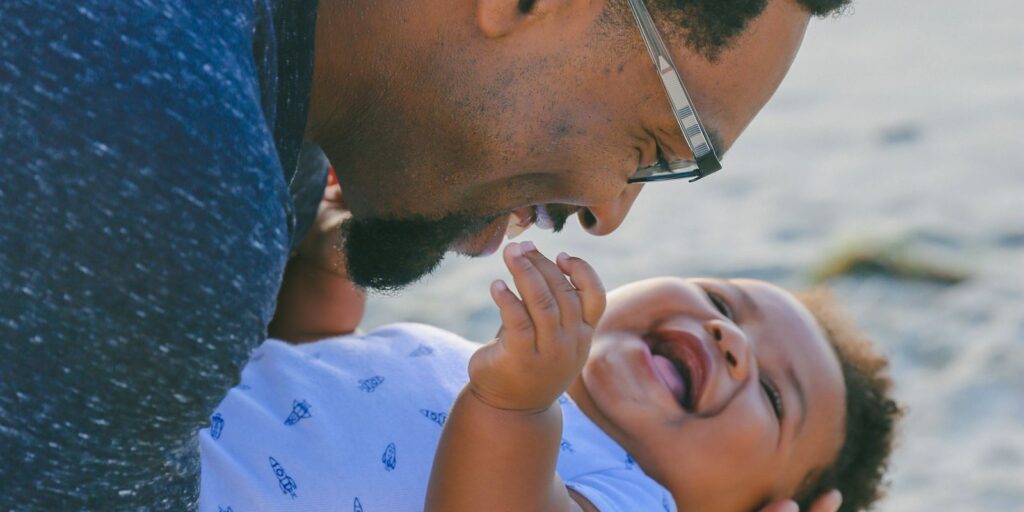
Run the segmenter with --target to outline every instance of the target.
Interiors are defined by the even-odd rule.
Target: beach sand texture
[[[829,281],[848,310],[891,357],[899,396],[910,408],[892,468],[890,495],[878,509],[900,511],[1024,511],[1024,29],[1024,4],[1011,0],[960,1],[948,0],[856,0],[855,12],[837,19],[815,20],[786,82],[725,159],[725,171],[695,184],[679,182],[648,185],[626,223],[612,236],[597,239],[584,234],[574,222],[558,237],[533,230],[523,235],[551,257],[562,250],[590,259],[610,288],[635,279],[665,274],[758,277],[796,288],[808,287],[815,272],[831,261]],[[365,328],[400,319],[436,324],[478,341],[492,337],[499,322],[487,292],[490,280],[507,276],[497,257],[475,260],[451,258],[435,275],[395,297],[373,297]],[[847,266],[841,258],[860,251],[868,255]],[[877,264],[897,257],[903,265]]]

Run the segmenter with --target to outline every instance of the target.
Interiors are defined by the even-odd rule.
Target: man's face
[[[371,63],[351,79],[364,85],[363,100],[351,108],[357,127],[325,124],[314,136],[335,167],[355,222],[385,219],[391,222],[446,223],[429,242],[431,251],[399,255],[368,238],[348,252],[370,251],[378,261],[426,272],[449,250],[473,256],[491,253],[500,243],[513,211],[524,225],[537,215],[536,205],[556,205],[554,218],[577,214],[582,227],[596,236],[610,233],[620,225],[643,187],[626,181],[640,165],[654,164],[659,148],[668,160],[691,157],[672,112],[657,74],[634,24],[601,23],[606,5],[573,0],[536,2],[528,15],[515,11],[516,2],[417,2],[377,5],[363,18],[373,43],[352,49]],[[683,45],[672,26],[657,19],[702,120],[722,141],[719,154],[729,147],[773,93],[794,58],[810,16],[791,0],[771,0],[764,12],[713,64]],[[314,100],[324,92],[314,88]]]
[[[671,491],[680,510],[725,511],[754,510],[761,503],[792,497],[808,474],[831,465],[844,439],[845,386],[839,362],[812,315],[786,291],[763,281],[660,278],[632,283],[609,293],[607,310],[596,327],[590,357],[570,393],[587,415],[629,452],[644,471]]]

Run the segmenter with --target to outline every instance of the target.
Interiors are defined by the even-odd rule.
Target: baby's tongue
[[[686,392],[685,383],[675,366],[669,359],[663,356],[656,354],[652,355],[655,372],[671,393],[675,396],[677,400],[683,400]]]

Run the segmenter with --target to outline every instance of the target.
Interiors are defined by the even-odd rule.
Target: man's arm
[[[199,482],[195,432],[209,423],[208,413],[237,379],[238,367],[265,337],[289,249],[288,191],[278,154],[262,113],[252,55],[254,27],[269,22],[254,17],[252,4],[228,7],[193,1],[169,6],[134,0],[114,3],[89,0],[68,4],[14,0],[0,3],[0,254],[0,444],[2,454],[0,510],[186,510],[193,508]]]
[[[426,502],[426,510],[460,511],[501,510],[573,511],[594,510],[581,496],[571,495],[555,472],[561,434],[561,409],[554,403],[578,374],[588,354],[592,330],[604,309],[605,294],[597,274],[581,259],[560,255],[557,266],[531,247],[530,243],[508,245],[504,257],[523,300],[518,299],[501,281],[492,284],[491,295],[500,309],[503,327],[496,340],[476,352],[470,362],[470,381],[450,411],[435,457]]]

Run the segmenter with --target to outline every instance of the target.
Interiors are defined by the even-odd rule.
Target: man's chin
[[[441,219],[411,218],[407,219],[358,219],[354,217],[342,224],[339,243],[344,249],[347,274],[355,284],[363,288],[386,292],[393,292],[412,284],[434,271],[440,264],[448,250],[463,251],[457,245],[457,241],[467,241],[465,248],[469,251],[480,249],[481,254],[493,244],[492,236],[486,236],[483,248],[474,245],[482,232],[486,232],[496,221],[492,218],[481,221],[465,216],[452,215]],[[498,236],[497,245],[501,242]]]
[[[359,287],[382,292],[394,292],[414,283],[433,272],[443,260],[446,252],[444,249],[436,250],[389,250],[372,245],[368,246],[348,240],[345,249],[346,269],[350,279]]]

